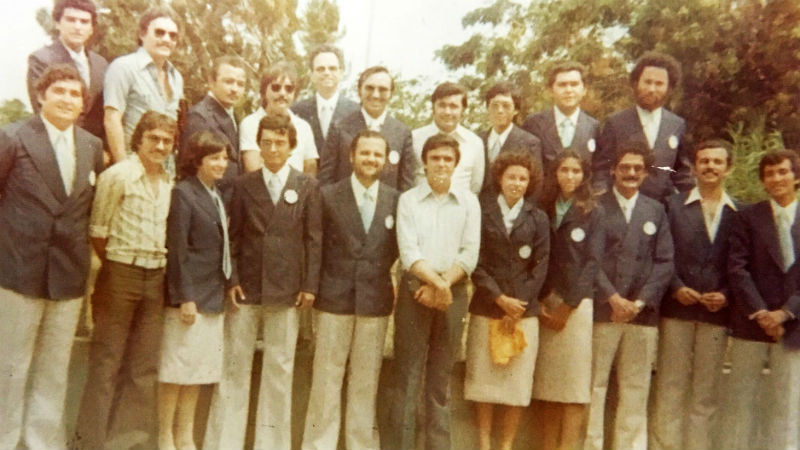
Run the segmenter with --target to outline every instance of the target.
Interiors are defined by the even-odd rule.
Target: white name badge
[[[285,191],[284,198],[287,203],[292,204],[296,203],[298,199],[298,195],[296,191],[292,189],[289,189]]]
[[[589,152],[594,152],[596,149],[596,143],[594,138],[590,138],[587,143],[587,148]]]
[[[527,245],[523,245],[519,250],[519,256],[523,259],[528,259],[531,255],[532,251],[531,247]]]
[[[571,239],[575,242],[581,242],[585,239],[586,235],[585,231],[581,228],[580,227],[576,227],[571,231],[570,235]]]
[[[399,153],[395,150],[393,150],[389,153],[388,158],[388,160],[391,164],[395,165],[399,163],[400,157]]]
[[[643,228],[644,233],[651,236],[655,234],[657,230],[657,229],[654,223],[650,221],[648,221],[644,223]]]
[[[391,230],[394,226],[394,219],[392,215],[388,215],[385,219],[385,226],[387,230]]]
[[[678,140],[676,136],[675,135],[671,135],[668,139],[668,146],[672,149],[676,149],[678,146]]]

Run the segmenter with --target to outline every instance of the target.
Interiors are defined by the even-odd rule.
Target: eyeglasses
[[[153,32],[155,37],[158,38],[163,38],[166,34],[172,41],[176,42],[178,39],[178,33],[174,31],[168,31],[164,29],[159,28],[155,28]]]
[[[514,103],[507,102],[491,101],[489,104],[489,109],[495,110],[498,111],[510,111],[514,110],[515,106]]]
[[[635,173],[639,173],[644,172],[646,166],[637,164],[629,164],[623,163],[617,165],[617,169],[622,172],[625,173],[633,171]]]
[[[163,145],[168,148],[172,148],[174,142],[174,138],[168,138],[158,136],[153,134],[145,133],[142,137],[154,145],[164,144]]]
[[[285,84],[271,83],[270,86],[271,91],[275,93],[279,93],[282,90],[288,94],[292,94],[294,92],[295,88],[292,84]]]

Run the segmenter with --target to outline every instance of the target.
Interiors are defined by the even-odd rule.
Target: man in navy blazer
[[[315,91],[313,96],[295,103],[291,108],[293,112],[309,123],[313,132],[316,146],[320,152],[323,148],[331,125],[346,116],[360,109],[357,103],[340,94],[339,89],[339,83],[344,69],[344,58],[341,49],[329,44],[322,44],[314,49],[309,55],[309,60],[311,69],[310,78]]]
[[[410,128],[389,114],[386,110],[394,88],[394,82],[386,67],[374,66],[363,71],[358,80],[358,90],[361,101],[361,109],[343,117],[331,127],[320,157],[319,181],[322,185],[331,184],[348,177],[352,172],[349,154],[349,147],[356,135],[365,128],[380,132],[385,138],[390,149],[386,163],[381,174],[381,181],[396,189],[403,191],[411,187],[413,182],[414,154]]]
[[[485,96],[485,101],[492,127],[480,134],[485,150],[485,166],[482,192],[493,187],[491,180],[491,165],[501,152],[513,150],[530,151],[539,170],[542,170],[542,152],[540,139],[514,124],[514,119],[519,111],[521,100],[519,93],[511,83],[502,82],[494,85],[488,90]],[[535,190],[537,193],[541,186],[541,176],[539,176]]]
[[[237,124],[234,113],[234,107],[241,99],[244,93],[247,79],[245,62],[238,56],[225,55],[218,57],[214,60],[211,73],[208,80],[209,92],[201,101],[189,109],[185,126],[181,138],[179,150],[184,150],[179,155],[184,154],[189,138],[196,133],[206,130],[212,131],[227,142],[230,150],[229,161],[224,177],[218,184],[225,200],[229,199],[233,179],[243,172],[239,150],[239,141]],[[184,157],[181,157],[182,165]]]
[[[97,174],[103,169],[102,144],[98,138],[75,125],[82,110],[85,86],[80,74],[71,65],[59,64],[46,69],[34,86],[41,112],[29,119],[0,131],[0,229],[4,231],[0,243],[0,300],[4,317],[0,324],[0,437],[0,448],[67,448],[63,427],[63,411],[67,390],[68,366],[90,264],[90,250],[88,237],[89,217]]]
[[[727,346],[728,306],[731,298],[726,267],[728,258],[729,236],[737,206],[723,189],[723,183],[731,170],[732,157],[730,144],[722,140],[709,140],[696,145],[692,170],[698,185],[693,190],[674,195],[669,199],[668,214],[675,250],[675,274],[662,301],[659,328],[659,343],[654,395],[653,419],[650,436],[650,449],[712,449],[711,442],[713,419],[717,409],[717,388],[721,380],[723,362]]]
[[[28,61],[27,84],[31,105],[35,113],[40,112],[40,105],[37,99],[38,94],[34,85],[47,67],[56,64],[69,64],[77,69],[86,86],[84,105],[83,110],[76,123],[77,125],[102,139],[105,135],[103,124],[103,86],[105,73],[108,63],[105,58],[94,52],[87,49],[86,46],[93,33],[97,15],[95,5],[89,0],[62,0],[55,3],[52,15],[58,35],[51,45],[43,47],[30,54]]]
[[[548,74],[548,84],[554,107],[529,115],[521,127],[541,140],[542,155],[545,171],[565,149],[573,149],[583,158],[590,160],[597,144],[598,122],[579,107],[586,93],[585,80],[587,70],[585,66],[576,62],[563,62],[555,65]]]
[[[339,439],[339,426],[341,422],[341,389],[346,367],[348,371],[345,429],[345,448],[380,448],[376,419],[376,401],[383,348],[389,317],[393,309],[394,295],[390,272],[398,253],[395,229],[395,214],[399,192],[378,180],[388,152],[386,141],[377,131],[362,130],[350,147],[353,175],[321,190],[323,216],[323,257],[319,296],[313,305],[317,311],[313,376],[302,444],[303,449],[334,449]]]
[[[766,154],[759,163],[759,176],[769,198],[741,211],[734,220],[728,260],[729,277],[733,300],[731,315],[732,342],[730,352],[732,366],[729,386],[730,406],[723,422],[723,435],[725,439],[720,448],[747,448],[754,443],[749,441],[756,430],[755,419],[766,421],[767,441],[764,448],[799,448],[797,420],[800,404],[800,334],[797,318],[800,314],[800,265],[796,263],[800,250],[800,224],[796,191],[800,177],[800,159],[794,151],[783,150]],[[765,395],[774,414],[760,414],[751,407],[757,394]],[[761,372],[766,361],[770,365],[770,376],[762,382]]]
[[[230,213],[230,236],[233,271],[229,282],[232,305],[225,313],[225,352],[222,378],[213,396],[209,422],[204,445],[209,448],[243,449],[246,430],[251,371],[259,323],[263,323],[263,359],[255,433],[255,448],[291,449],[292,384],[295,352],[299,328],[299,308],[311,308],[317,295],[321,260],[322,230],[320,196],[316,180],[289,166],[287,161],[292,150],[297,144],[297,133],[289,116],[267,115],[260,120],[256,135],[264,162],[262,169],[247,173],[235,180]]]
[[[652,366],[656,355],[657,327],[659,305],[673,275],[673,245],[666,214],[661,204],[639,192],[653,159],[652,152],[642,144],[630,144],[617,149],[612,165],[614,184],[611,190],[600,197],[599,202],[605,212],[603,225],[605,234],[604,257],[596,279],[593,338],[592,394],[585,448],[593,450],[604,449],[604,414],[607,388],[612,365],[616,364],[619,399],[615,415],[611,448],[647,449],[647,407]]]
[[[636,141],[646,144],[654,153],[654,172],[648,176],[641,188],[642,193],[665,204],[668,197],[676,192],[689,190],[694,184],[690,171],[690,161],[684,137],[686,126],[684,119],[663,108],[672,92],[679,83],[681,74],[679,63],[669,55],[653,52],[646,52],[638,60],[630,75],[630,82],[636,101],[636,106],[616,113],[607,119],[598,142],[598,147],[592,159],[592,166],[595,179],[594,184],[597,189],[604,190],[610,188],[609,170],[616,150],[627,142]]]

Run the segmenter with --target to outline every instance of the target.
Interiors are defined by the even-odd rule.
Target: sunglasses
[[[178,40],[178,33],[174,31],[167,32],[166,30],[160,28],[156,28],[155,30],[154,28],[154,36],[157,38],[162,38],[166,35],[168,35],[170,39],[171,40],[175,42]]]
[[[284,85],[276,83],[271,83],[270,86],[271,91],[275,93],[279,93],[282,90],[286,92],[287,94],[291,94],[293,93],[295,89],[293,85],[289,84],[284,84]]]

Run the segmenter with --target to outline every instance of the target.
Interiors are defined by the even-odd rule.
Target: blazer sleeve
[[[191,220],[192,212],[191,201],[184,192],[176,187],[172,191],[170,207],[167,222],[167,277],[170,295],[169,300],[171,304],[175,305],[197,300],[188,297],[188,290],[194,283],[191,272],[186,263],[188,259],[189,247],[188,243],[191,226]]]
[[[306,264],[304,278],[301,284],[302,291],[313,294],[316,296],[318,292],[321,267],[322,251],[322,205],[318,183],[314,180],[308,180],[309,184],[310,192],[304,206],[303,218],[305,255],[305,260]]]
[[[659,209],[660,216],[655,247],[653,254],[653,265],[649,275],[645,283],[641,289],[636,299],[640,299],[644,301],[646,305],[656,311],[658,311],[661,300],[667,288],[674,273],[674,250],[673,243],[666,214],[663,209]]]
[[[229,288],[240,284],[238,277],[238,258],[240,253],[243,227],[244,216],[242,194],[242,184],[235,182],[229,211],[229,246],[231,258],[231,275],[226,286]]]
[[[594,180],[593,185],[598,192],[608,190],[611,180],[610,172],[613,156],[617,146],[617,134],[612,121],[607,121],[601,132],[597,142],[597,147],[592,156],[592,171]]]
[[[748,314],[761,310],[768,310],[769,308],[759,292],[748,266],[753,257],[752,252],[752,241],[753,231],[745,217],[746,213],[734,215],[729,244],[728,263],[728,277],[733,295],[746,309]]]
[[[488,291],[493,301],[503,293],[498,284],[490,274],[485,267],[490,266],[491,252],[491,242],[489,238],[490,233],[486,228],[491,225],[490,221],[484,219],[481,228],[481,242],[478,262],[476,267],[471,276],[472,281],[476,287]]]
[[[682,122],[677,135],[681,136],[677,152],[674,170],[671,174],[672,184],[681,192],[686,191],[695,186],[694,178],[691,173],[689,150],[685,137],[686,123]]]
[[[28,59],[27,82],[27,87],[30,100],[30,103],[34,113],[38,113],[41,107],[38,101],[36,91],[34,86],[36,82],[48,66],[49,65],[34,54],[31,54]]]
[[[401,162],[399,183],[397,187],[398,191],[403,192],[413,187],[414,183],[415,155],[412,136],[410,131],[406,130],[405,133],[402,149],[398,149],[401,153]]]
[[[0,196],[4,193],[9,175],[14,166],[16,151],[15,143],[17,140],[11,137],[5,129],[0,129]]]

